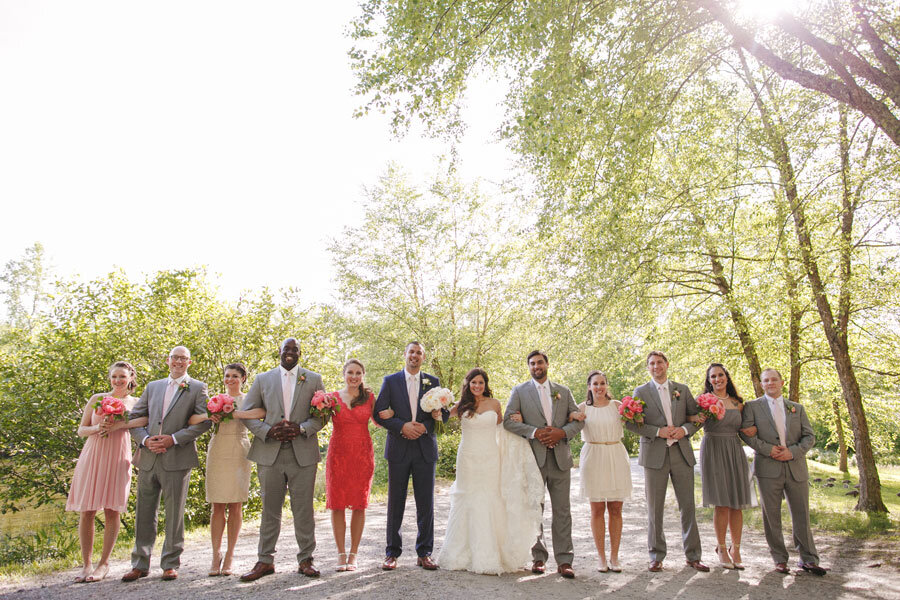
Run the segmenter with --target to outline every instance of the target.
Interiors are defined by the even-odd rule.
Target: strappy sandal
[[[351,552],[348,556],[348,561],[346,565],[346,571],[353,571],[357,570],[357,566],[355,558],[358,554],[355,552]]]
[[[338,564],[335,570],[338,572],[342,572],[347,571],[347,562],[346,553],[341,552],[339,555]]]

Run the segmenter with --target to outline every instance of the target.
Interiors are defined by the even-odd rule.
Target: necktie
[[[668,384],[660,386],[657,386],[663,410],[666,420],[667,426],[672,427],[673,425],[671,402],[671,399],[669,393]],[[670,438],[666,440],[667,445],[670,446],[676,443],[676,440]]]
[[[289,371],[285,371],[283,382],[283,401],[284,419],[290,419],[292,405],[293,387],[293,374]]]
[[[160,428],[160,435],[162,435],[162,421],[165,417],[167,413],[175,392],[176,388],[176,382],[170,379],[168,382],[167,388],[164,395],[163,404],[163,408],[161,417]]]
[[[408,399],[413,423],[416,420],[418,403],[418,385],[417,387],[418,380],[416,376],[407,376],[407,383]]]
[[[777,400],[773,400],[773,416],[775,423],[781,446],[786,446],[785,427],[785,413],[781,402]]]
[[[539,386],[542,406],[543,411],[547,425],[552,427],[552,405],[546,383]]]

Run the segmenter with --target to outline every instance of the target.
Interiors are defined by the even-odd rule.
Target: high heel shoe
[[[335,570],[341,572],[347,571],[346,553],[341,552],[339,555],[338,564]]]
[[[739,555],[740,546],[733,545],[728,548],[728,552],[733,562],[734,568],[738,570],[744,570],[745,568],[742,562],[735,561],[733,555],[733,548],[737,547]]]
[[[232,564],[232,558],[226,558],[222,564],[221,575],[226,576],[230,576],[233,574],[232,567],[231,562]]]
[[[599,561],[598,572],[604,573],[608,573],[609,569],[607,562],[605,558],[601,558]]]
[[[351,552],[348,556],[348,561],[346,567],[346,571],[353,571],[357,570],[356,558],[357,554],[356,552]]]
[[[74,583],[86,583],[90,577],[93,571],[93,565],[83,568],[81,574],[74,578]]]
[[[210,577],[220,576],[222,571],[221,570],[223,559],[222,557],[219,557],[218,560],[214,561],[215,566],[209,570],[208,575]]]
[[[612,558],[609,562],[609,570],[614,573],[620,573],[622,572],[622,568],[617,560],[612,560]]]
[[[735,569],[735,565],[730,559],[730,555],[725,551],[724,547],[716,546],[716,553],[718,557],[720,565],[721,566],[726,569]],[[728,560],[722,557],[724,556],[728,557]]]

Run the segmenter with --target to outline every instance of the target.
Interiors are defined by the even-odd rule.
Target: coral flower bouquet
[[[323,423],[327,423],[331,419],[333,415],[341,410],[340,396],[339,392],[325,392],[323,389],[315,392],[310,402],[310,414],[318,417],[322,419]]]
[[[234,398],[226,394],[219,394],[209,399],[207,403],[207,410],[209,414],[218,414],[222,415],[221,423],[233,418],[233,412],[235,409],[234,402]],[[215,432],[218,432],[219,423],[214,425]]]
[[[703,393],[695,399],[700,410],[699,411],[699,415],[705,415],[707,419],[712,419],[721,420],[725,414],[725,408],[723,402],[718,397],[711,393]]]
[[[629,396],[625,396],[621,401],[619,408],[619,413],[623,422],[630,422],[640,426],[644,424],[644,408],[646,404],[642,399]]]

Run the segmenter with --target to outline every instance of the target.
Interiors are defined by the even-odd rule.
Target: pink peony
[[[227,414],[232,413],[234,410],[234,404],[233,399],[232,401],[228,401],[222,404],[222,412],[226,413]]]
[[[208,411],[212,413],[216,413],[221,412],[222,408],[221,400],[219,396],[211,397],[207,403],[207,407]]]

